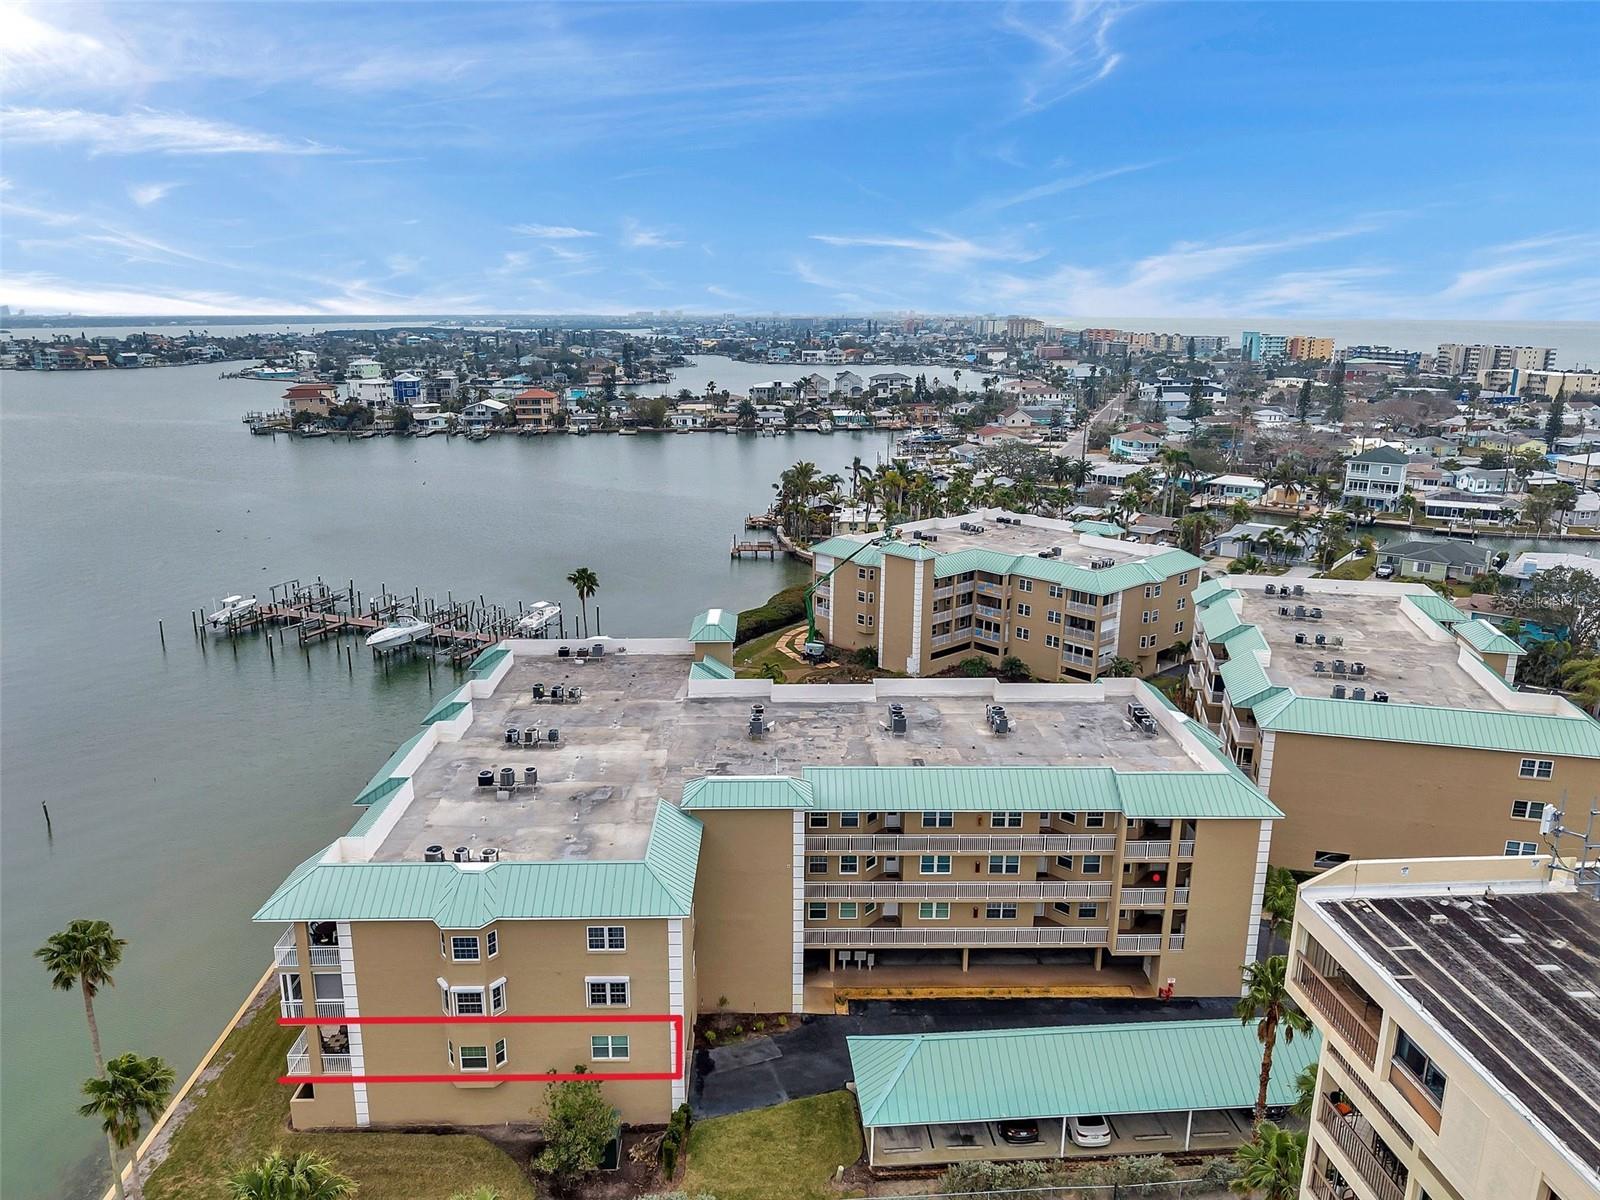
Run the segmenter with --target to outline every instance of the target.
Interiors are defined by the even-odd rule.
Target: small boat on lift
[[[414,616],[405,616],[399,618],[365,638],[365,646],[376,651],[392,650],[430,636],[434,630],[433,625]]]
[[[226,631],[253,614],[258,606],[258,599],[254,596],[232,595],[223,598],[220,608],[206,617],[207,626],[217,630]]]
[[[526,612],[517,622],[513,630],[513,636],[521,638],[542,638],[550,636],[550,632],[561,616],[561,608],[559,604],[540,600],[532,603]]]

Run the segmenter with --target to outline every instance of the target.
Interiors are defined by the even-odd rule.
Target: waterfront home
[[[1432,519],[1453,521],[1466,520],[1497,523],[1515,518],[1525,496],[1480,496],[1449,490],[1422,496],[1425,516]]]
[[[884,520],[884,513],[875,506],[857,505],[847,505],[836,509],[832,515],[831,532],[832,536],[876,531],[882,529]]]
[[[1193,490],[1195,497],[1209,503],[1229,503],[1241,499],[1251,502],[1259,501],[1265,494],[1266,482],[1258,478],[1239,474],[1218,474],[1198,483]]]
[[[868,414],[854,409],[833,408],[830,413],[831,422],[836,428],[848,430],[863,430],[872,428],[872,421]]]
[[[283,395],[286,410],[293,416],[305,412],[319,419],[328,417],[331,409],[337,402],[337,387],[330,383],[296,383],[288,388]]]
[[[861,376],[851,371],[846,370],[837,373],[834,378],[831,389],[833,395],[853,398],[859,397],[865,394],[865,382]]]
[[[1405,454],[1389,446],[1379,446],[1364,451],[1346,461],[1343,495],[1347,505],[1363,505],[1374,510],[1388,511],[1393,509],[1404,488],[1408,460]]]
[[[1304,562],[1312,556],[1320,540],[1315,530],[1307,530],[1298,540],[1284,533],[1283,527],[1265,522],[1242,522],[1217,535],[1213,543],[1213,554],[1228,558],[1239,558],[1250,555],[1281,563]],[[1274,536],[1282,540],[1274,545]]]
[[[1488,573],[1492,568],[1493,552],[1486,547],[1457,540],[1413,539],[1381,546],[1378,550],[1379,564],[1391,567],[1396,576],[1444,582],[1470,582]]]
[[[817,373],[811,373],[802,377],[797,384],[801,396],[811,400],[819,399],[830,395],[832,390],[832,382],[826,377]]]
[[[510,406],[503,401],[490,398],[476,401],[464,407],[461,414],[463,423],[470,428],[479,428],[508,423],[511,411]]]
[[[1092,461],[1084,482],[1090,486],[1101,486],[1119,489],[1125,486],[1129,477],[1148,469],[1145,465],[1134,463],[1123,463],[1104,461]]]
[[[349,361],[346,367],[345,374],[347,380],[366,379],[380,379],[382,375],[382,365],[377,360],[367,357],[359,357]]]
[[[1034,379],[1013,379],[1005,382],[1001,389],[1005,395],[1025,405],[1047,405],[1064,403],[1068,399],[1067,395],[1056,386]]]
[[[684,404],[671,411],[668,418],[670,426],[675,430],[701,430],[708,427],[713,406],[704,404]]]
[[[900,391],[912,387],[913,379],[909,376],[899,372],[884,372],[871,375],[869,381],[873,396],[881,398],[891,398],[897,395]]]
[[[411,372],[402,372],[391,379],[392,389],[392,403],[396,405],[409,406],[422,399],[422,378]]]
[[[1472,495],[1501,495],[1520,489],[1520,483],[1514,471],[1507,469],[1485,469],[1477,467],[1464,467],[1452,472],[1447,472],[1443,480],[1444,485]]]
[[[511,398],[511,408],[517,425],[538,428],[553,428],[559,407],[559,398],[555,392],[542,388],[534,387],[520,390]]]
[[[1587,486],[1591,483],[1600,481],[1600,452],[1589,451],[1585,453],[1562,455],[1555,460],[1555,472],[1564,480]]]

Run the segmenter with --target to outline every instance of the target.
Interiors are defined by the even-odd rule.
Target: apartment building
[[[1404,453],[1389,446],[1378,446],[1360,453],[1345,461],[1343,496],[1347,503],[1364,505],[1375,510],[1386,511],[1393,510],[1404,491],[1408,459]]]
[[[1195,714],[1217,733],[1229,753],[1286,815],[1274,838],[1273,863],[1299,870],[1324,869],[1347,860],[1419,853],[1454,855],[1535,853],[1539,821],[1546,806],[1568,796],[1584,800],[1600,794],[1600,724],[1561,697],[1515,691],[1511,685],[1522,648],[1486,621],[1473,619],[1422,584],[1317,579],[1290,586],[1271,578],[1235,576],[1202,584],[1194,596],[1198,614],[1189,681]]]
[[[1439,344],[1434,361],[1434,370],[1440,374],[1456,376],[1475,375],[1482,371],[1517,369],[1523,371],[1552,371],[1556,369],[1556,348],[1544,347],[1474,344]]]
[[[1300,1195],[1307,1200],[1571,1200],[1600,1197],[1600,1039],[1599,900],[1559,876],[1552,882],[1546,857],[1525,858],[1407,859],[1348,863],[1300,887],[1291,951],[1288,990],[1322,1035],[1318,1077]]]
[[[695,1016],[713,1006],[751,1012],[833,1011],[837,985],[892,981],[915,987],[1030,977],[1101,996],[1232,995],[1254,944],[1272,824],[1280,815],[1206,731],[1136,679],[1089,685],[1000,684],[991,679],[881,680],[869,685],[788,686],[731,677],[726,610],[710,610],[684,640],[510,641],[484,653],[362,789],[350,831],[294,869],[254,917],[284,927],[275,952],[284,1021],[304,1026],[284,1070],[294,1128],[505,1124],[538,1116],[548,1072],[593,1071],[625,1123],[661,1122],[684,1098]]]
[[[1332,339],[1303,335],[1292,335],[1287,339],[1286,352],[1288,359],[1295,362],[1321,361],[1332,360],[1334,352],[1334,343]]]
[[[995,664],[1009,655],[1021,660],[1036,680],[1092,681],[1103,676],[1118,657],[1133,663],[1140,677],[1155,673],[1158,656],[1192,637],[1191,592],[1201,579],[1202,560],[1180,550],[1078,532],[1070,521],[985,509],[964,515],[900,524],[894,541],[867,534],[833,538],[814,547],[813,578],[820,581],[813,595],[818,626],[827,643],[843,650],[873,650],[882,666],[916,676],[935,675],[974,655]]]

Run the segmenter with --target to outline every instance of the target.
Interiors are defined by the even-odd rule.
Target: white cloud
[[[664,231],[652,229],[643,226],[634,218],[626,218],[623,222],[622,243],[629,248],[674,248],[683,245],[682,241],[669,238]]]
[[[1010,194],[979,203],[975,208],[980,211],[996,211],[1086,187],[1093,184],[1128,174],[1149,169],[1159,163],[1148,162],[1125,165],[1061,178]]]
[[[71,109],[7,108],[0,111],[0,130],[11,145],[85,145],[91,153],[120,154],[153,153],[209,155],[224,154],[312,155],[338,153],[337,149],[307,140],[293,140],[231,124],[174,112],[140,109],[118,114]]]
[[[74,28],[61,28],[37,19],[21,4],[6,4],[0,11],[0,76],[8,92],[50,90],[66,81],[92,80],[98,88],[122,88],[146,85],[155,77],[140,56],[118,39],[109,43],[82,31],[85,21],[74,22]]]
[[[1107,78],[1123,60],[1123,55],[1111,47],[1110,32],[1125,10],[1121,5],[1080,0],[1056,7],[1054,20],[1044,4],[1008,5],[1003,14],[1001,26],[1031,42],[1041,53],[1033,67],[1018,74],[1023,90],[1021,101],[1025,114],[1043,110]]]
[[[172,182],[153,182],[141,184],[130,184],[127,189],[129,197],[140,207],[148,207],[160,201],[182,184]]]
[[[931,231],[929,236],[812,234],[811,239],[834,247],[855,248],[875,248],[909,253],[934,269],[948,270],[979,261],[1027,262],[1037,258],[1038,254],[1009,242],[982,243],[960,236]]]
[[[597,236],[594,231],[575,227],[539,224],[520,224],[512,227],[513,232],[529,237],[544,240],[570,240]]]

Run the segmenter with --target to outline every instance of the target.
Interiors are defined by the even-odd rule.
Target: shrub
[[[962,675],[970,677],[980,677],[987,674],[989,669],[987,662],[982,657],[972,656],[960,661],[957,668]]]
[[[546,1145],[533,1162],[534,1168],[563,1188],[569,1187],[584,1177],[598,1170],[606,1149],[616,1132],[617,1120],[615,1111],[603,1096],[598,1081],[577,1080],[552,1083],[547,1087],[545,1113],[541,1130]]]
[[[952,1165],[939,1177],[936,1190],[945,1193],[993,1192],[1046,1186],[1054,1180],[1054,1171],[1043,1162],[1029,1161],[1010,1163],[982,1162],[975,1161]]]
[[[868,647],[856,650],[850,654],[850,660],[854,666],[866,669],[875,669],[878,665],[877,649]]]
[[[687,1104],[683,1104],[673,1111],[660,1146],[660,1158],[661,1168],[666,1178],[670,1179],[675,1173],[682,1150],[686,1147],[691,1119],[690,1111]]]
[[[1201,1174],[1199,1178],[1208,1185],[1226,1186],[1239,1176],[1239,1168],[1232,1156],[1216,1156],[1206,1160]]]
[[[741,644],[804,620],[806,616],[804,593],[808,585],[797,585],[778,592],[762,605],[739,613],[735,642]]]
[[[704,1032],[704,1037],[708,1043],[716,1043],[718,1036],[716,1029],[706,1029]]]
[[[1008,680],[1027,680],[1031,675],[1025,662],[1017,656],[1008,655],[1001,660],[999,671],[1002,678]]]

